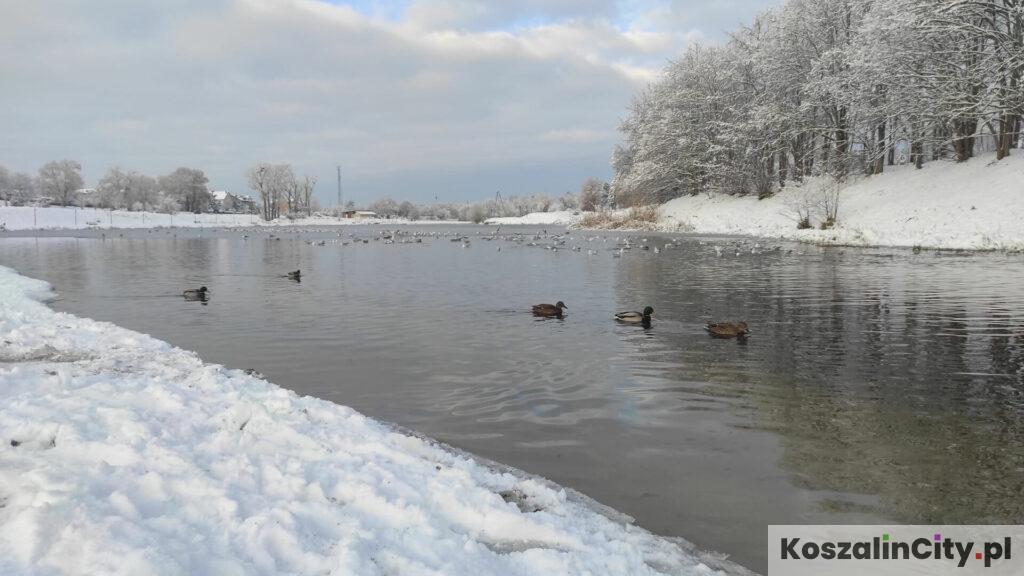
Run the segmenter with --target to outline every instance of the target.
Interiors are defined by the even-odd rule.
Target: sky
[[[576,190],[586,177],[611,178],[609,159],[633,96],[657,76],[662,66],[692,42],[721,43],[728,32],[779,0],[352,0],[103,0],[0,0],[0,166],[33,173],[48,160],[68,158],[81,162],[86,185],[93,185],[112,165],[158,176],[183,165],[205,170],[212,188],[248,194],[245,171],[259,161],[291,163],[297,174],[317,177],[317,197],[324,206],[336,205],[336,166],[341,166],[344,198],[363,205],[383,196],[418,202],[453,202],[530,193],[557,195]]]

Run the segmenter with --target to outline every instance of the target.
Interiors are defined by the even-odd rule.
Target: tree
[[[369,210],[375,212],[381,216],[389,217],[397,215],[399,210],[399,205],[396,201],[389,197],[385,197],[376,201],[369,206]]]
[[[118,167],[113,167],[107,173],[97,184],[97,193],[99,196],[99,207],[111,209],[116,208],[127,208],[130,203],[130,191],[131,185],[129,175]]]
[[[127,205],[128,210],[141,210],[145,211],[150,210],[156,207],[160,200],[157,182],[154,178],[134,171],[128,172],[128,188],[130,192],[131,204]]]
[[[314,191],[317,179],[314,177],[304,176],[303,180],[298,184],[300,205],[305,211],[307,216],[311,216],[313,207],[313,191]]]
[[[0,165],[0,202],[7,204],[10,200],[10,173],[6,167]]]
[[[161,176],[159,180],[159,188],[169,197],[177,200],[180,206],[184,211],[200,213],[209,209],[210,196],[207,186],[208,180],[202,170],[180,167],[173,172],[165,176]]]
[[[13,174],[9,177],[7,197],[9,202],[17,207],[25,204],[35,196],[34,183],[33,179],[29,174],[22,172],[18,172]]]
[[[595,178],[588,178],[581,186],[579,197],[579,201],[580,209],[584,211],[594,211],[600,208],[604,208],[604,189],[605,183]]]
[[[841,184],[851,173],[878,174],[895,161],[897,144],[909,143],[910,160],[920,167],[925,160],[951,155],[962,162],[976,155],[978,141],[993,142],[997,160],[1006,156],[1019,142],[1024,112],[1024,3],[1020,0],[905,0],[897,3],[871,0],[789,0],[777,9],[769,9],[735,32],[724,46],[692,46],[666,66],[660,79],[636,96],[629,114],[619,127],[624,139],[612,154],[612,191],[618,206],[664,201],[683,194],[713,193],[769,195],[789,182],[801,183],[805,177],[831,176]]]
[[[39,169],[38,175],[35,187],[40,194],[52,198],[59,204],[65,206],[70,205],[74,192],[83,187],[83,181],[80,174],[81,166],[78,162],[70,160],[50,161]]]

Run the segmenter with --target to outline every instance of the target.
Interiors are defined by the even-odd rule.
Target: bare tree
[[[279,217],[284,213],[294,213],[306,208],[300,206],[305,192],[305,187],[308,183],[310,198],[315,184],[315,178],[299,183],[290,164],[272,164],[265,162],[260,162],[246,172],[250,188],[259,196],[261,204],[261,213],[264,219],[269,221]]]
[[[300,202],[302,207],[305,211],[307,216],[311,216],[313,208],[313,194],[317,180],[316,177],[311,177],[307,175],[303,179],[299,184],[300,196]]]
[[[603,207],[603,191],[605,183],[595,178],[588,178],[581,186],[579,200],[581,210],[588,211],[594,211]]]
[[[36,190],[41,194],[52,198],[58,203],[67,207],[71,202],[74,192],[83,187],[83,181],[80,174],[81,166],[77,161],[69,160],[50,161],[39,169],[36,185]]]

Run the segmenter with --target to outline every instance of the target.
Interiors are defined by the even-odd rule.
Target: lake
[[[67,231],[0,235],[0,263],[52,283],[60,296],[54,308],[131,328],[198,352],[206,361],[256,370],[283,387],[343,404],[474,453],[550,478],[635,517],[638,524],[659,534],[683,537],[758,571],[766,570],[768,523],[1022,523],[1024,511],[1024,257],[1016,254],[829,248],[762,240],[636,233],[568,232],[553,227],[505,228],[466,226],[400,227],[396,236],[381,226],[348,226],[318,229]],[[712,339],[702,330],[705,321],[746,320],[753,331],[746,341]],[[652,328],[615,324],[613,312],[654,306]],[[559,300],[569,305],[565,319],[536,319],[529,312],[531,304]],[[210,289],[209,302],[186,302],[180,291],[204,285]],[[301,268],[301,283],[282,277]]]

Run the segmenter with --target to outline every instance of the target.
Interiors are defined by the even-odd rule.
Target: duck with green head
[[[654,311],[653,307],[649,306],[644,308],[643,312],[631,311],[620,312],[615,314],[615,319],[620,322],[629,323],[649,325],[651,322],[651,316],[653,315]]]

